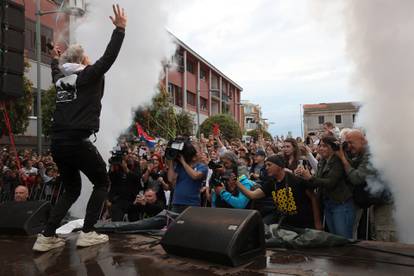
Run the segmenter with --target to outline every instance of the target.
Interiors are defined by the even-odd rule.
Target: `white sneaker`
[[[86,247],[90,246],[107,242],[109,239],[108,235],[102,234],[98,234],[97,232],[93,231],[86,233],[85,233],[82,231],[81,231],[77,240],[77,244],[76,245],[80,247]]]
[[[61,247],[65,245],[65,239],[61,238],[55,236],[47,237],[42,234],[38,234],[38,236],[34,245],[33,248],[34,251],[45,252],[51,250],[55,248]]]

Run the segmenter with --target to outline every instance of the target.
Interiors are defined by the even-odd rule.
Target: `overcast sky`
[[[170,8],[175,11],[170,14],[168,29],[198,53],[243,87],[242,100],[247,100],[262,105],[263,117],[274,123],[269,130],[274,135],[286,134],[290,130],[295,135],[301,135],[300,104],[359,100],[357,95],[353,93],[350,78],[352,66],[348,61],[345,50],[341,1],[308,0],[208,0],[193,0],[191,1],[182,1],[176,6]]]

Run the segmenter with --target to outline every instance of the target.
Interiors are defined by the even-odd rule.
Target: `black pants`
[[[87,206],[83,229],[84,233],[92,231],[99,217],[102,206],[106,198],[109,184],[109,178],[107,174],[106,165],[104,161],[94,145],[89,141],[82,141],[72,144],[65,142],[52,141],[51,150],[53,158],[58,167],[63,185],[64,191],[62,195],[56,204],[47,223],[44,233],[45,236],[49,236],[54,235],[62,220],[74,202],[76,201],[80,194],[82,186],[80,172],[81,170],[89,179],[93,185],[93,191],[89,199]]]
[[[139,213],[138,211],[133,204],[133,203],[127,200],[120,200],[113,202],[111,208],[111,220],[114,221],[123,221],[124,215],[128,213],[128,221],[135,221],[139,220]]]

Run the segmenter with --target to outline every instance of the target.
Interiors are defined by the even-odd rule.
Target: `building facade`
[[[178,47],[176,53],[172,59],[165,67],[165,76],[164,83],[168,90],[170,96],[170,100],[174,105],[177,110],[184,110],[189,112],[194,115],[194,133],[201,123],[210,116],[223,113],[230,114],[239,124],[241,123],[240,102],[242,88],[236,83],[207,61],[183,42],[171,34]]]
[[[331,122],[340,129],[347,128],[353,128],[360,105],[358,102],[341,102],[337,103],[329,103],[311,104],[307,104],[303,105],[303,116],[304,132],[305,138],[309,132],[318,132],[322,130],[322,125],[326,122]]]
[[[170,94],[170,99],[177,111],[184,110],[194,115],[194,133],[202,122],[210,116],[222,113],[230,114],[239,124],[241,122],[240,107],[240,99],[242,88],[180,40],[173,36],[178,47],[175,56],[165,64],[165,79],[161,81]],[[40,85],[42,92],[48,90],[52,84],[50,65],[51,59],[46,44],[51,41],[64,41],[67,45],[75,42],[71,31],[76,17],[63,13],[54,13],[41,16],[41,81]],[[28,127],[24,137],[37,137],[37,99],[36,95],[37,83],[36,44],[35,36],[36,18],[36,1],[13,0],[16,2],[25,5],[26,24],[25,37],[25,48],[30,67],[26,75],[33,83],[33,104]],[[41,11],[55,11],[60,9],[63,1],[67,7],[85,8],[85,0],[41,0]]]
[[[41,83],[37,84],[37,70],[36,47],[36,1],[13,0],[16,2],[25,6],[25,15],[26,19],[25,26],[25,54],[28,60],[30,67],[26,75],[33,84],[33,103],[30,117],[29,118],[29,125],[24,136],[33,137],[37,135],[37,116],[38,112],[37,107],[37,99],[36,90],[39,84],[42,92],[48,90],[52,84],[50,64],[51,62],[51,57],[48,52],[47,43],[53,41],[64,39],[66,39],[69,44],[69,27],[70,17],[64,13],[56,13],[40,16],[41,26]],[[41,11],[54,11],[58,10],[62,1],[40,0]]]
[[[241,117],[242,119],[240,125],[242,130],[246,133],[250,131],[255,130],[261,128],[264,130],[268,130],[268,122],[262,117],[262,113],[261,106],[257,104],[254,104],[248,101],[243,100],[242,102],[241,100]]]

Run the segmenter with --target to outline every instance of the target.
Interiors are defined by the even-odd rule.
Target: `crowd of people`
[[[165,209],[180,213],[190,206],[197,206],[217,208],[245,208],[259,210],[265,224],[276,223],[287,226],[324,230],[349,238],[357,238],[358,225],[364,210],[374,203],[366,190],[367,178],[377,175],[370,164],[368,143],[362,131],[357,129],[345,129],[339,132],[328,122],[319,134],[312,133],[305,139],[276,137],[272,140],[260,137],[255,141],[246,142],[239,139],[225,140],[220,134],[198,139],[194,137],[181,138],[169,143],[160,141],[154,147],[149,147],[145,141],[127,142],[126,138],[121,138],[109,161],[108,173],[110,181],[109,193],[101,212],[101,219],[116,221],[135,221],[154,216]],[[15,155],[5,149],[1,155],[0,164],[2,165],[1,190],[2,200],[10,200],[23,201],[33,199],[56,200],[60,191],[59,171],[50,154],[39,156],[28,149],[19,153],[20,171],[18,168]],[[183,149],[170,151],[172,142],[183,144]]]
[[[31,149],[27,149],[20,151],[16,151],[5,146],[0,154],[0,202],[12,200],[18,201],[35,200],[47,200],[55,203],[61,192],[61,183],[59,179],[59,174],[58,169],[50,153],[40,156]]]

